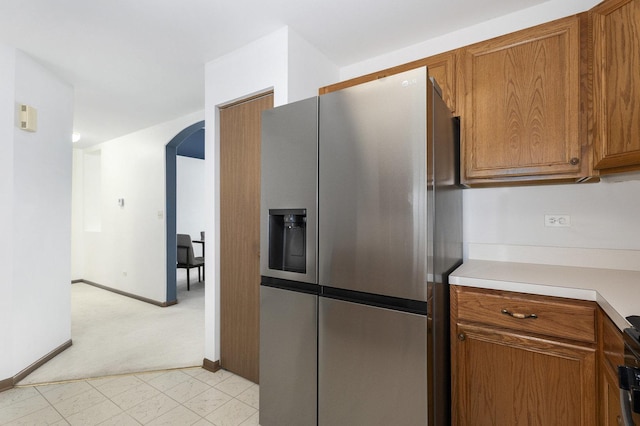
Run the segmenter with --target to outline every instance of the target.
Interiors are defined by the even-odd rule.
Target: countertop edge
[[[608,275],[615,275],[614,279],[621,281],[630,276],[629,288],[634,285],[632,279],[640,279],[640,272],[634,271],[605,270],[601,269],[509,262],[476,260],[468,260],[450,274],[449,283],[455,285],[516,292],[589,301],[595,301],[616,325],[621,331],[631,326],[625,317],[634,313],[629,311],[628,306],[617,308],[616,303],[629,298],[620,293],[624,290],[625,282],[617,283],[614,287],[602,282],[602,276]]]

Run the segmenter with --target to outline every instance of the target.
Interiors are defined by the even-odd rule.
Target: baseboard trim
[[[11,389],[18,383],[41,366],[65,350],[72,346],[72,340],[70,339],[24,369],[16,375],[11,378],[5,379],[0,381],[0,392],[5,391]]]
[[[93,282],[88,280],[83,279],[78,281],[92,286],[108,291],[124,296],[155,305],[161,307],[165,307],[173,305],[177,303],[177,301],[167,302],[162,302],[140,296],[120,290],[116,289]]]
[[[14,384],[13,378],[7,378],[9,379],[0,380],[0,393],[4,391],[9,390],[13,388]]]
[[[202,368],[206,370],[214,373],[220,370],[221,369],[220,362],[219,360],[215,361],[212,361],[206,358],[204,358]]]

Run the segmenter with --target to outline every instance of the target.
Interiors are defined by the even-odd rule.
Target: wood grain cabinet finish
[[[592,9],[593,31],[593,51],[594,125],[594,168],[599,169],[601,173],[640,170],[640,0],[613,0],[604,2]]]
[[[583,151],[587,142],[581,126],[581,88],[583,75],[581,49],[581,16],[573,16],[475,44],[464,49],[461,58],[461,77],[458,93],[461,98],[462,133],[464,182],[468,184],[484,184],[551,179],[574,180],[589,174],[589,164],[584,164]]]
[[[622,415],[620,407],[620,399],[617,374],[617,366],[624,364],[624,343],[622,334],[617,327],[602,310],[599,310],[599,353],[600,357],[599,362],[599,394],[600,424],[604,426],[617,426],[622,424]]]
[[[570,300],[512,293],[492,293],[468,291],[458,292],[457,300],[458,312],[458,319],[470,322],[511,329],[521,332],[526,332],[590,343],[596,342],[595,326],[596,322],[596,307],[591,302],[581,302]]]
[[[460,425],[594,425],[598,424],[596,403],[597,383],[597,348],[595,344],[586,342],[585,335],[595,337],[595,304],[580,301],[574,305],[569,300],[506,292],[451,286],[452,316],[452,425]],[[537,331],[534,324],[539,320],[545,321],[546,315],[552,315],[556,330],[566,330],[554,333],[572,336],[575,328],[572,323],[577,319],[584,318],[587,311],[592,312],[586,316],[591,332],[582,333],[579,340],[550,336],[546,323]],[[489,313],[485,310],[495,306],[500,306],[499,312]],[[552,307],[546,311],[540,310],[545,301]],[[520,324],[527,324],[528,331],[523,331]],[[526,305],[529,296],[534,305]],[[566,308],[567,316],[558,315]],[[481,305],[477,311],[473,301]],[[534,308],[536,312],[524,309]],[[487,315],[493,317],[485,321]]]

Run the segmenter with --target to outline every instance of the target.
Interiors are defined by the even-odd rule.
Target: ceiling
[[[1,0],[0,5],[0,43],[19,48],[50,69],[75,88],[74,131],[82,133],[82,140],[75,146],[87,146],[204,109],[204,64],[287,25],[319,50],[336,65],[342,67],[512,12],[546,2],[545,0],[185,0]]]

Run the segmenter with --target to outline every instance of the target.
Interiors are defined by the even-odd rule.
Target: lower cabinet
[[[600,404],[602,409],[601,416],[602,420],[600,424],[604,426],[618,426],[623,424],[620,402],[620,396],[617,382],[618,378],[609,371],[603,371],[600,376],[601,381],[600,388]]]
[[[601,411],[600,420],[600,424],[604,426],[617,426],[623,424],[620,402],[620,398],[617,373],[617,366],[624,364],[624,344],[622,333],[603,311],[599,311],[599,336],[598,340],[600,349],[599,376],[600,383],[599,388],[599,400]]]
[[[598,410],[596,405],[597,383],[597,348],[595,344],[596,305],[589,302],[572,303],[564,299],[507,292],[452,286],[452,425],[598,425]],[[575,321],[581,321],[577,329]]]

